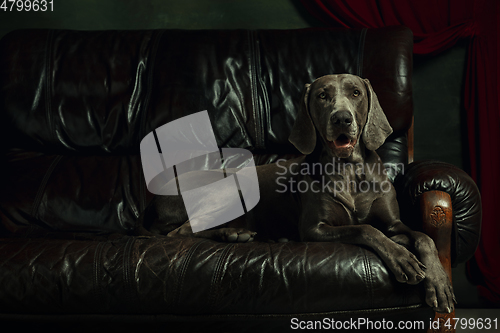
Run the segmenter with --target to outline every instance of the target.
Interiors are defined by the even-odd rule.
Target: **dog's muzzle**
[[[357,137],[355,127],[355,121],[351,112],[345,110],[341,110],[333,113],[330,117],[329,123],[327,128],[326,143],[331,152],[336,156],[341,158],[345,158],[350,156],[357,142]]]

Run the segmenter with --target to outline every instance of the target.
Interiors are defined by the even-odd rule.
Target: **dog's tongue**
[[[351,143],[351,140],[347,137],[344,135],[340,135],[334,142],[335,147],[338,148],[344,148],[348,147]]]

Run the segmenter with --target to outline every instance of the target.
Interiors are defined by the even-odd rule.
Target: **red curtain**
[[[481,241],[474,257],[484,280],[478,288],[480,295],[494,304],[500,305],[500,222],[495,211],[495,205],[500,203],[500,93],[497,80],[500,76],[499,56],[500,8],[500,1],[496,0],[301,0],[304,7],[314,16],[330,26],[353,28],[374,28],[395,25],[404,25],[412,29],[414,36],[414,53],[432,55],[452,47],[459,39],[468,38],[469,42],[464,102],[467,114],[471,175],[479,186],[482,194],[483,214]]]

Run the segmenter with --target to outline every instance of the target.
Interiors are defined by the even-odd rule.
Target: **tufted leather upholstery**
[[[0,261],[0,312],[31,314],[240,314],[259,316],[322,313],[370,314],[375,309],[386,314],[399,314],[417,309],[429,310],[424,304],[421,286],[407,286],[396,282],[376,255],[362,247],[330,243],[248,244],[227,244],[204,240],[130,236],[140,214],[152,197],[145,187],[139,153],[139,143],[144,136],[157,127],[183,116],[203,110],[208,110],[219,147],[245,147],[254,153],[257,164],[270,163],[281,157],[291,157],[299,154],[287,140],[294,121],[303,86],[317,77],[333,73],[352,73],[369,79],[394,130],[393,134],[379,152],[402,188],[401,207],[408,207],[423,191],[432,189],[433,179],[416,172],[402,172],[407,161],[406,136],[413,117],[411,80],[412,62],[412,34],[403,26],[369,30],[318,29],[255,31],[193,31],[171,30],[111,31],[21,30],[7,35],[0,43],[0,119],[1,133],[0,216],[1,220]],[[468,259],[476,248],[481,211],[467,209],[478,204],[479,196],[465,174],[457,171],[441,181],[459,205],[454,254],[455,262]],[[438,179],[449,172],[449,166],[441,164]],[[419,165],[418,171],[435,166]]]

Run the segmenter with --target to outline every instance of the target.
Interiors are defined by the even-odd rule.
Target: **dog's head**
[[[315,148],[317,139],[316,128],[321,141],[328,154],[340,158],[347,158],[351,156],[360,138],[367,149],[374,151],[380,147],[388,136],[392,133],[392,129],[381,107],[369,81],[354,75],[346,74],[339,75],[329,75],[318,78],[311,84],[306,84],[301,100],[301,105],[289,140],[302,154],[310,154]]]

